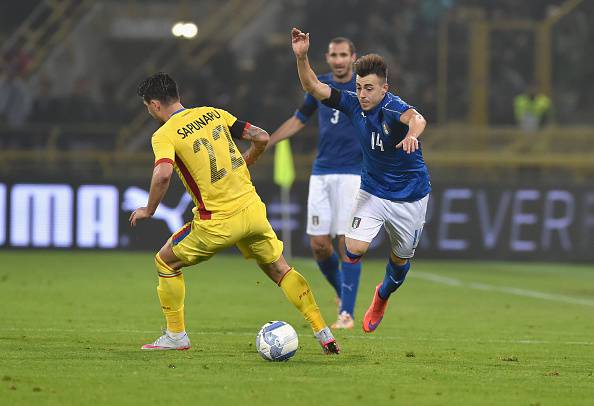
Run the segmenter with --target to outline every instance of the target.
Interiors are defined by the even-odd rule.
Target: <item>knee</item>
[[[362,257],[366,252],[370,244],[359,241],[347,239],[345,242],[346,249],[345,256],[345,261],[350,263],[355,264],[361,261]]]
[[[282,280],[286,275],[289,272],[293,269],[285,260],[284,256],[280,255],[282,256],[276,261],[272,263],[266,264],[258,264],[261,269],[265,272],[267,276],[279,286]]]
[[[364,255],[367,251],[370,243],[366,243],[361,241],[349,239],[346,239],[345,243],[347,252],[347,255],[350,254],[358,256]]]
[[[323,260],[331,256],[333,252],[333,248],[331,242],[331,241],[325,239],[317,238],[310,238],[310,244],[315,260]]]
[[[176,276],[182,273],[180,269],[182,267],[176,267],[169,264],[164,261],[160,255],[160,253],[156,253],[154,257],[154,262],[160,276]]]
[[[406,265],[409,261],[409,260],[410,259],[397,257],[393,252],[390,256],[390,260],[396,265],[398,266],[402,266]]]
[[[155,256],[155,263],[160,263],[164,266],[172,269],[173,270],[179,270],[186,265],[180,260],[176,257],[172,250],[171,244],[167,243],[159,251]]]

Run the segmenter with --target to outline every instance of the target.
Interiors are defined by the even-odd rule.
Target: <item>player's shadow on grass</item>
[[[341,354],[337,356],[335,355],[315,354],[307,353],[299,357],[299,353],[297,353],[294,358],[283,362],[274,362],[264,361],[268,364],[285,364],[314,366],[331,366],[344,363],[348,363],[349,365],[358,364],[368,364],[369,362],[367,356],[360,354]]]
[[[350,364],[355,363],[364,363],[368,362],[367,356],[360,354],[348,354],[342,353],[339,355],[330,355],[320,354],[320,359],[310,360],[312,359],[304,360],[294,360],[297,361],[302,361],[306,362],[313,361],[322,363],[326,363],[327,360],[346,361]]]

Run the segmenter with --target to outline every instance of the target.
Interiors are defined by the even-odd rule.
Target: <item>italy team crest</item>
[[[389,135],[390,133],[390,127],[386,124],[388,123],[384,122],[382,124],[383,130],[386,135]]]

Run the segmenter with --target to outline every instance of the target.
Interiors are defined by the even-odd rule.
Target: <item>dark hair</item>
[[[153,100],[157,100],[163,103],[168,104],[179,101],[179,94],[177,84],[167,73],[159,72],[145,79],[138,85],[137,94],[144,99],[147,103]]]
[[[368,54],[357,59],[355,63],[355,71],[358,76],[363,77],[371,74],[375,74],[381,79],[387,81],[387,66],[385,62],[383,57],[377,54]]]
[[[343,43],[347,43],[349,47],[350,53],[353,54],[356,52],[355,46],[353,42],[349,39],[345,37],[336,37],[331,40],[330,39],[330,44],[336,44]]]

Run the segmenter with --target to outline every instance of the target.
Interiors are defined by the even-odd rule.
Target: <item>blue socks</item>
[[[401,286],[410,268],[410,261],[407,261],[405,265],[400,266],[393,263],[390,258],[386,267],[386,271],[384,279],[378,293],[381,299],[386,300],[390,297],[389,296]]]
[[[341,272],[339,269],[339,258],[335,251],[329,258],[322,261],[318,261],[317,263],[321,271],[335,290],[337,295],[341,300],[341,305],[340,312],[345,311],[352,316],[354,315],[354,310],[361,272],[361,265],[360,260],[362,256],[352,254],[347,251],[347,256],[352,262],[341,262]]]
[[[326,278],[336,291],[337,297],[341,298],[341,277],[339,269],[339,260],[336,252],[332,252],[334,253],[328,258],[322,261],[317,262],[319,268]]]
[[[342,268],[341,301],[341,307],[340,312],[345,311],[354,317],[354,309],[361,271],[361,262],[354,263],[342,262]]]
[[[345,246],[345,253],[351,262],[352,263],[356,263],[360,261],[362,257],[362,255],[352,254],[354,253],[349,252],[347,248]]]

